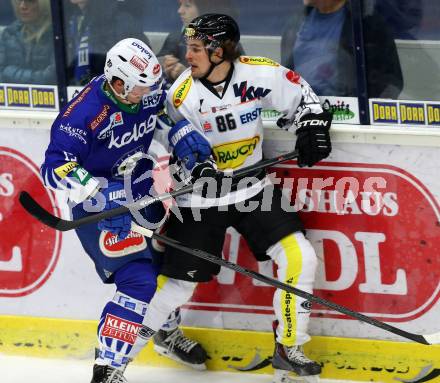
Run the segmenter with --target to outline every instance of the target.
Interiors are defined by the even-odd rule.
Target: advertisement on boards
[[[18,110],[59,111],[58,90],[57,86],[45,85],[10,84],[4,84],[0,83],[0,109]]]
[[[276,168],[276,179],[292,203],[285,208],[299,213],[307,229],[307,236],[312,242],[321,264],[316,279],[315,294],[356,311],[390,322],[404,322],[418,318],[431,309],[439,298],[440,260],[435,256],[440,250],[439,206],[434,197],[421,182],[403,169],[386,165],[334,163],[324,163],[312,168],[301,169],[289,163]],[[223,311],[258,313],[272,312],[271,306],[273,289],[254,283],[248,278],[229,271],[224,273],[217,280],[198,290],[191,303],[192,308]],[[225,242],[224,252],[230,261],[239,263],[246,268],[256,269],[256,264],[244,240],[235,232],[230,232]],[[312,315],[322,318],[341,318],[341,314],[317,305],[312,308]],[[271,265],[265,271],[275,278],[275,267]]]
[[[394,145],[336,144],[330,157],[313,168],[298,168],[294,162],[278,165],[271,176],[291,202],[286,208],[299,213],[307,229],[307,234],[317,253],[319,261],[314,294],[383,321],[393,322],[409,331],[428,333],[438,331],[440,262],[436,256],[440,249],[439,199],[440,182],[435,175],[440,165],[436,149]],[[50,211],[67,219],[71,219],[60,199],[43,187],[38,172],[49,137],[49,131],[36,129],[7,129],[0,127],[0,231],[2,239],[0,250],[0,314],[87,319],[97,319],[105,302],[114,294],[114,287],[103,285],[73,232],[58,233],[43,226],[25,213],[17,203],[16,197],[20,190],[27,190]],[[217,279],[209,283],[200,284],[184,311],[184,325],[269,331],[273,317],[272,304],[273,288],[229,270],[222,269]],[[362,324],[319,305],[312,305],[311,334],[358,337]],[[223,254],[225,258],[242,266],[275,278],[277,269],[270,261],[257,264],[245,242],[235,230],[229,230],[225,240]],[[376,338],[390,337],[379,329],[369,328],[369,336]]]
[[[439,330],[436,319],[439,313],[440,275],[437,256],[440,246],[439,180],[434,176],[438,163],[435,148],[400,147],[385,145],[371,145],[337,144],[330,158],[311,168],[298,168],[294,162],[276,166],[273,178],[291,202],[287,208],[298,212],[307,229],[307,235],[319,258],[314,294],[353,310],[416,332],[425,329],[428,334]],[[268,328],[273,317],[272,302],[273,288],[229,270],[223,269],[217,279],[199,288],[188,305],[195,312],[190,314],[191,320],[203,324],[207,318],[230,327],[240,325],[244,328]],[[359,337],[362,324],[330,309],[313,304],[311,326],[314,334]],[[256,263],[243,239],[235,230],[229,230],[222,255],[230,261],[276,279],[276,267],[270,262]],[[374,337],[389,339],[390,335],[371,327],[367,330]]]
[[[9,297],[18,297],[30,294],[41,286],[48,279],[55,268],[60,253],[61,241],[61,233],[51,229],[36,220],[24,211],[17,202],[18,195],[21,190],[29,190],[34,198],[40,201],[43,207],[56,215],[60,214],[53,192],[45,188],[40,181],[38,169],[32,160],[19,151],[5,147],[0,147],[0,234],[1,240],[0,269],[0,296]]]

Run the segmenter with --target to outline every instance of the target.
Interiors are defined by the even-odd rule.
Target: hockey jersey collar
[[[109,88],[107,83],[106,81],[101,84],[101,89],[105,96],[108,98],[123,111],[129,113],[133,114],[137,114],[139,110],[140,106],[140,104],[125,104],[119,101],[114,95]]]
[[[224,80],[220,81],[214,83],[209,81],[205,78],[200,78],[200,82],[216,96],[221,99],[222,99],[225,94],[231,80],[233,73],[234,69],[234,65],[231,61],[231,65],[226,77]],[[221,96],[218,94],[215,88],[216,85],[223,83],[225,81],[224,90]]]

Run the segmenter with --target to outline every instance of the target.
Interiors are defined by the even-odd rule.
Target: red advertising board
[[[438,299],[440,286],[440,217],[438,204],[426,187],[415,177],[402,169],[388,165],[324,163],[312,168],[298,168],[291,163],[276,168],[276,174],[284,190],[291,198],[291,208],[299,211],[321,263],[315,287],[315,294],[356,311],[388,321],[407,321],[418,317],[429,310]],[[261,313],[271,313],[273,288],[257,284],[247,277],[223,270],[218,279],[200,287],[196,291],[189,306],[193,309]],[[242,238],[234,234],[227,237],[224,248],[224,257],[245,267],[258,271],[258,266]],[[324,317],[340,317],[340,314],[315,304],[312,315]],[[269,276],[274,276],[273,267],[269,265]]]
[[[21,190],[27,190],[46,209],[59,216],[59,212],[53,194],[44,187],[39,176],[38,168],[33,161],[21,153],[10,148],[0,147],[0,283],[0,296],[10,297],[27,295],[39,288],[45,283],[53,271],[60,253],[61,239],[61,233],[47,227],[29,215],[18,202],[18,195]]]

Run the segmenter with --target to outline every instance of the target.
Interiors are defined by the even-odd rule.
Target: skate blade
[[[294,376],[289,374],[289,371],[276,369],[274,371],[274,376],[273,383],[318,383],[320,382],[319,377],[318,375],[301,376]]]
[[[199,371],[203,371],[207,369],[206,365],[205,363],[199,364],[192,364],[185,361],[184,361],[177,356],[166,348],[156,345],[154,345],[154,351],[161,355],[173,360],[179,363],[187,366]]]

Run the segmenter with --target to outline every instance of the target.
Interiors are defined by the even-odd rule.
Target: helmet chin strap
[[[113,93],[120,99],[119,101],[125,104],[132,104],[127,100],[127,96],[126,94],[122,94],[116,91],[114,87],[107,81],[108,84]]]
[[[217,66],[221,64],[225,61],[222,57],[222,59],[220,62],[216,63],[214,63],[211,59],[212,54],[214,53],[214,49],[210,48],[206,48],[207,52],[208,50],[209,57],[208,55],[209,59],[210,64],[211,64],[209,69],[205,75],[200,78],[203,79],[207,79],[212,72],[215,68]]]

